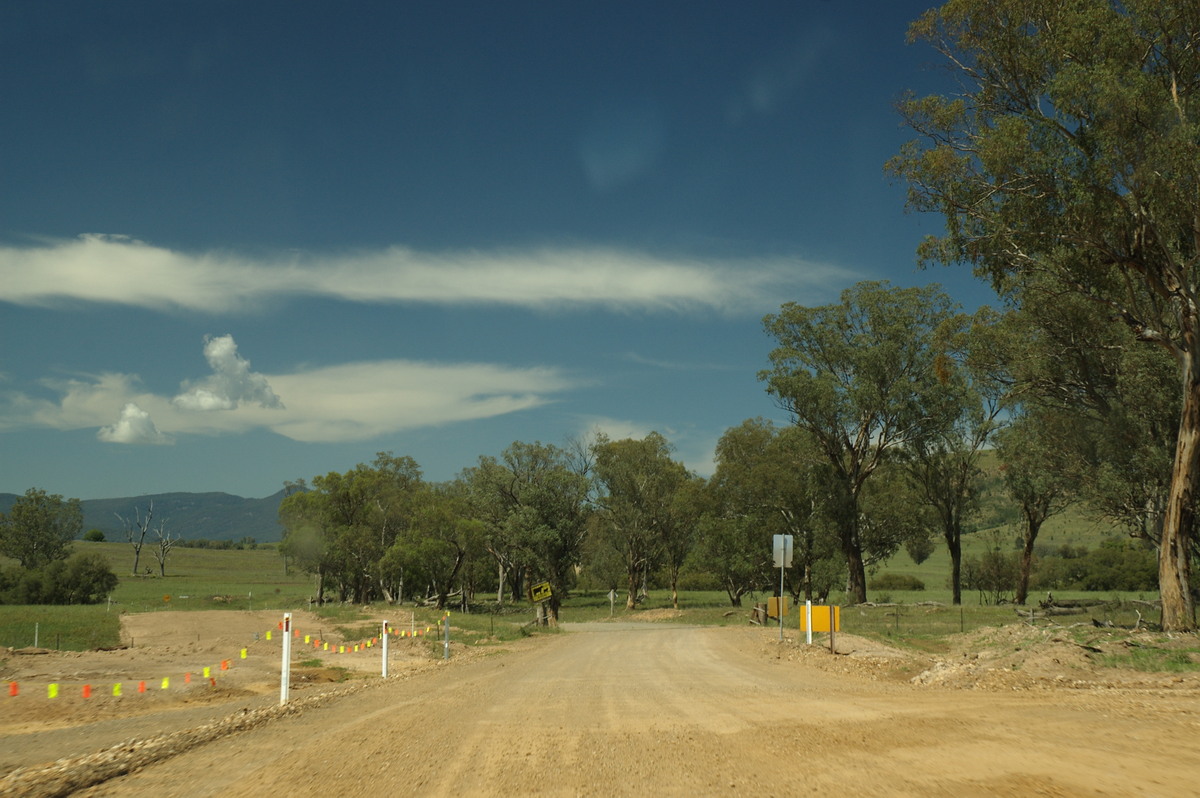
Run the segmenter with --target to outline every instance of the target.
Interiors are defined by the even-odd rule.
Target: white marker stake
[[[389,638],[389,624],[385,619],[382,623],[382,647],[383,651],[382,658],[382,676],[385,680],[388,676],[388,660]]]
[[[806,600],[806,645],[812,645],[812,604],[811,600]]]
[[[280,697],[280,705],[286,704],[289,696],[290,678],[291,632],[291,613],[285,613],[283,617],[282,655]]]

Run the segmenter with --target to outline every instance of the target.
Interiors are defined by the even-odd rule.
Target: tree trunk
[[[1162,624],[1164,631],[1190,631],[1196,628],[1195,607],[1190,588],[1190,536],[1195,516],[1193,504],[1197,480],[1200,476],[1200,384],[1195,373],[1195,358],[1185,353],[1182,407],[1171,480],[1162,528],[1159,553],[1159,585],[1162,604]]]
[[[954,530],[945,535],[951,559],[952,605],[961,605],[962,601],[961,591],[962,587],[961,571],[962,561],[961,534],[959,530]]]
[[[853,603],[858,604],[866,603],[867,599],[865,571],[865,566],[860,545],[857,539],[857,529],[853,534],[843,536],[843,550],[847,560],[848,572],[847,592]]]
[[[865,566],[859,532],[858,501],[857,490],[848,490],[841,500],[842,512],[840,527],[840,538],[843,554],[847,562],[848,572],[846,592],[851,602],[857,604],[867,603],[867,595]]]
[[[1014,604],[1023,606],[1027,603],[1028,591],[1034,546],[1040,529],[1041,522],[1027,516],[1026,526],[1020,563],[1020,569],[1017,587],[1014,598]]]

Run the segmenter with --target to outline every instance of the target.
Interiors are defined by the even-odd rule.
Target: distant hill
[[[285,494],[282,490],[271,496],[260,499],[249,499],[220,492],[200,493],[171,493],[121,498],[86,500],[81,502],[84,516],[83,530],[100,529],[110,541],[124,540],[125,528],[117,516],[133,520],[136,512],[144,513],[152,501],[155,516],[151,526],[157,527],[157,521],[165,521],[167,532],[185,539],[239,540],[250,536],[258,542],[278,542],[282,536],[278,521],[278,507]],[[14,494],[0,494],[0,512],[7,512],[18,497]]]

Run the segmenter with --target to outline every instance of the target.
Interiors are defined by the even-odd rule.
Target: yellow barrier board
[[[812,632],[829,632],[831,628],[831,615],[832,617],[832,630],[840,633],[840,606],[812,605]],[[808,631],[806,613],[806,608],[801,607],[799,613],[799,631]]]
[[[780,619],[779,608],[780,597],[773,596],[768,598],[768,614],[769,618]],[[785,596],[783,599],[783,614],[786,616],[790,610],[789,598]]]

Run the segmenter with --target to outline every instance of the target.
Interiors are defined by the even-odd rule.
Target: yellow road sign
[[[548,582],[543,582],[533,586],[531,591],[533,601],[540,602],[549,599],[552,593],[550,583]]]
[[[818,605],[812,605],[812,632],[825,632],[834,631],[841,631],[840,622],[840,606]],[[802,605],[799,612],[799,627],[801,631],[807,631],[806,616],[806,609]]]

